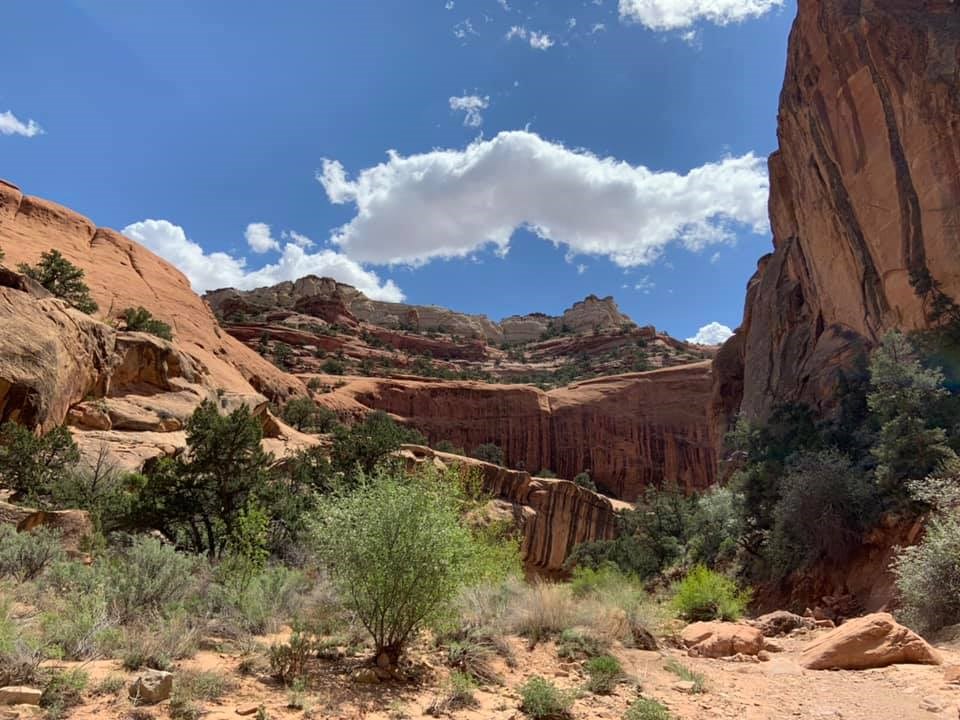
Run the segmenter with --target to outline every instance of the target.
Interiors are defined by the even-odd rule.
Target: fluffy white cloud
[[[238,258],[223,252],[206,253],[200,245],[188,238],[183,228],[166,220],[148,219],[128,225],[122,232],[172,263],[186,275],[195,291],[200,292],[226,287],[249,289],[271,285],[287,280],[294,280],[309,274],[329,277],[354,286],[371,298],[396,302],[403,301],[403,293],[390,279],[384,284],[375,273],[366,270],[356,262],[330,249],[310,254],[294,240],[283,245],[278,261],[255,270],[248,269],[244,258]]]
[[[774,8],[783,6],[783,0],[619,0],[619,15],[622,21],[639,23],[652,30],[665,31],[687,28],[699,21],[706,21],[720,26],[762,16]]]
[[[315,245],[314,241],[308,237],[297,232],[286,230],[282,232],[282,238],[291,242],[304,249],[311,247]]]
[[[529,31],[523,26],[512,26],[505,36],[508,41],[516,38],[527,41],[533,49],[546,50],[554,45],[553,39],[546,33],[541,33],[537,31]]]
[[[712,322],[700,328],[695,336],[691,338],[687,338],[687,342],[703,345],[720,345],[733,335],[733,331],[729,327],[717,322]]]
[[[0,113],[0,134],[5,135],[19,135],[30,138],[45,133],[41,126],[31,119],[25,123],[19,119],[10,111]]]
[[[463,124],[468,127],[479,127],[483,123],[482,110],[489,108],[489,96],[482,97],[475,95],[456,97],[451,96],[449,99],[449,105],[452,111],[461,111],[465,113]]]
[[[621,268],[649,264],[673,241],[694,250],[734,238],[734,229],[745,226],[760,234],[768,230],[767,207],[768,185],[765,162],[751,153],[702,165],[684,174],[653,170],[551,143],[528,131],[514,131],[475,141],[463,150],[438,150],[406,157],[389,150],[387,162],[362,170],[355,179],[349,179],[341,163],[326,159],[317,177],[331,202],[356,204],[356,217],[336,230],[332,239],[349,257],[362,262],[418,265],[437,258],[464,257],[487,245],[505,254],[514,230],[525,227],[553,243],[565,245],[569,255],[607,256]]]
[[[271,236],[271,229],[269,225],[265,223],[249,223],[245,231],[245,238],[249,247],[256,253],[265,253],[272,250],[279,250],[279,243]]]

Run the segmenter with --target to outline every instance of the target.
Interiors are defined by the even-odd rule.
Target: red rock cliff
[[[928,274],[947,296],[960,301],[960,47],[960,12],[951,0],[801,0],[790,38],[787,65],[778,118],[779,151],[770,156],[770,209],[775,251],[762,259],[749,285],[742,327],[717,356],[713,420],[718,433],[738,409],[749,417],[764,417],[776,403],[803,400],[828,411],[838,370],[893,328],[917,329],[927,325],[932,293],[919,292],[910,281]]]
[[[503,449],[507,464],[535,473],[548,468],[568,480],[587,468],[600,489],[624,500],[633,501],[646,485],[672,481],[690,489],[707,487],[715,478],[715,451],[707,415],[711,387],[710,362],[704,362],[661,370],[600,378],[545,392],[531,386],[486,384],[479,382],[373,378],[353,378],[330,393],[317,395],[318,401],[339,411],[358,413],[373,409],[384,410],[424,433],[431,442],[446,440],[469,451],[482,443],[495,443]]]

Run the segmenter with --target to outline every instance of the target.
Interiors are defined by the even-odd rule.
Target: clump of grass
[[[224,675],[219,673],[206,671],[181,671],[177,676],[171,697],[169,710],[172,720],[197,720],[204,714],[199,702],[206,702],[215,701],[219,699],[234,687],[234,682]]]
[[[451,641],[447,648],[446,664],[459,672],[467,675],[479,683],[503,685],[503,677],[493,668],[492,661],[496,651],[495,646],[478,635],[469,635],[463,639]]]
[[[602,655],[590,659],[585,663],[584,667],[589,677],[585,687],[591,692],[597,694],[609,694],[613,689],[623,678],[622,664],[614,657],[609,655]]]
[[[528,638],[532,645],[561,633],[564,629],[577,625],[578,612],[569,587],[564,585],[545,583],[536,583],[528,588],[522,597],[516,598],[509,608],[510,616],[508,622],[509,628],[514,632]]]
[[[750,593],[739,590],[733,581],[721,574],[711,570],[702,565],[698,565],[681,581],[675,585],[672,606],[679,617],[688,621],[727,620],[736,620],[742,615],[750,599]]]
[[[570,717],[570,711],[574,699],[571,693],[562,691],[549,681],[539,676],[534,676],[521,686],[519,690],[522,700],[520,709],[526,714],[536,720],[558,720]]]
[[[609,647],[610,643],[606,639],[579,629],[572,628],[563,630],[557,642],[557,653],[560,658],[573,660],[583,658],[592,658],[603,654]]]
[[[664,669],[675,674],[683,680],[694,683],[693,692],[698,694],[706,692],[706,679],[704,675],[691,669],[674,658],[672,658],[665,664]]]
[[[48,720],[58,720],[68,715],[70,708],[80,704],[82,700],[82,694],[87,685],[89,679],[87,673],[78,668],[68,670],[58,671],[52,674],[43,690],[40,700],[40,706],[45,708],[45,715]]]
[[[124,677],[120,675],[109,675],[101,680],[93,689],[93,692],[98,695],[115,695],[121,691],[126,685],[126,681]]]
[[[306,686],[306,682],[302,677],[298,677],[293,681],[288,689],[287,696],[287,708],[305,711],[309,711],[310,707],[310,703],[307,697]]]
[[[127,631],[121,658],[122,665],[126,671],[134,671],[144,667],[161,670],[169,670],[174,661],[194,656],[198,646],[199,630],[183,613],[179,613],[153,627],[132,628]]]
[[[455,710],[476,706],[477,702],[474,693],[477,688],[476,683],[472,677],[466,673],[454,671],[450,676],[444,686],[440,695],[436,697],[426,711],[430,715],[439,716]]]
[[[647,698],[640,698],[630,705],[625,714],[622,720],[671,720],[671,716],[668,710],[659,702],[653,699]]]

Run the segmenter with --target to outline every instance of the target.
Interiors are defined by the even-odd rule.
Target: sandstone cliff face
[[[412,463],[432,462],[444,466],[463,466],[480,474],[484,491],[494,498],[493,514],[502,511],[516,524],[522,536],[521,556],[526,568],[536,574],[554,575],[563,573],[566,559],[576,544],[614,538],[617,532],[616,513],[623,505],[564,480],[532,478],[528,473],[504,468],[477,460],[435,451],[429,448],[417,446],[405,446],[401,454]]]
[[[134,242],[111,230],[97,227],[88,219],[60,205],[23,194],[13,185],[0,180],[0,244],[6,255],[5,263],[10,269],[21,263],[34,264],[46,250],[57,249],[70,261],[85,271],[85,279],[100,307],[98,318],[115,318],[127,307],[144,306],[157,317],[173,327],[178,346],[208,369],[216,385],[232,392],[254,395],[260,392],[277,399],[307,392],[300,381],[284,373],[221,330],[209,309],[191,289],[185,276],[168,263]]]
[[[674,482],[689,489],[708,487],[715,477],[715,450],[707,414],[711,389],[710,362],[655,371],[602,378],[547,392],[530,386],[405,379],[349,378],[343,386],[316,397],[319,402],[343,414],[362,414],[372,409],[383,410],[423,432],[433,444],[444,439],[469,451],[480,444],[492,442],[503,448],[507,464],[535,473],[547,468],[568,479],[588,468],[599,489],[626,501],[635,500],[646,485]]]
[[[775,251],[763,259],[749,285],[743,325],[718,358],[713,413],[718,433],[738,408],[749,417],[764,417],[777,402],[802,401],[829,411],[838,370],[893,328],[915,329],[927,326],[932,293],[918,293],[910,281],[927,273],[951,299],[960,300],[960,179],[960,51],[960,18],[955,3],[945,0],[801,0],[792,32],[778,119],[779,151],[770,157],[770,209]],[[739,388],[743,398],[730,398]]]

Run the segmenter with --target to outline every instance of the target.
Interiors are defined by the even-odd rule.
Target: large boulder
[[[802,666],[812,670],[831,669],[863,669],[881,667],[902,663],[941,664],[942,660],[937,652],[919,636],[907,628],[897,623],[889,613],[875,613],[851,620],[808,645],[800,655],[799,661]]]
[[[173,687],[173,673],[152,669],[148,669],[138,675],[128,688],[128,695],[139,704],[154,704],[170,698]]]
[[[729,657],[739,655],[756,656],[763,648],[764,638],[761,631],[746,624],[725,622],[696,622],[687,626],[681,633],[681,640],[691,656],[711,658]]]
[[[812,629],[817,627],[817,621],[812,618],[805,617],[783,610],[778,610],[760,616],[748,622],[750,625],[758,629],[766,637],[773,637],[784,636],[797,629]]]

